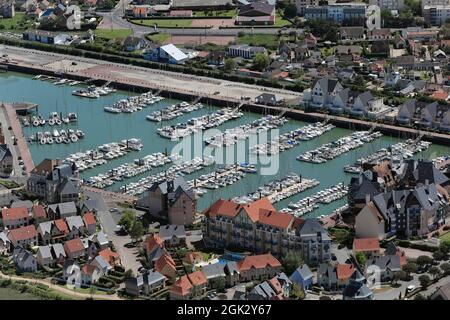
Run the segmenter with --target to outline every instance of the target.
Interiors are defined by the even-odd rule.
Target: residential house
[[[232,287],[238,285],[240,282],[240,272],[236,261],[227,261],[224,269],[226,274],[226,285]]]
[[[363,40],[365,39],[364,28],[362,27],[357,26],[355,27],[340,27],[340,34],[341,40],[354,41],[358,41]]]
[[[13,168],[13,157],[11,152],[7,144],[0,144],[0,176],[3,177],[9,177],[12,172]]]
[[[133,277],[126,280],[125,285],[125,289],[127,293],[134,296],[138,296],[142,294],[148,295],[159,291],[165,288],[167,278],[159,272],[151,270],[137,277]]]
[[[374,298],[373,292],[367,287],[364,283],[356,281],[352,281],[344,288],[343,293],[343,300],[373,300]]]
[[[83,217],[84,225],[86,230],[89,235],[93,235],[96,231],[97,223],[94,214],[91,212],[86,212]]]
[[[367,39],[368,38],[369,41],[382,40],[392,40],[391,31],[389,28],[382,28],[380,29],[376,29],[370,30],[366,33],[368,33]]]
[[[284,99],[283,99],[279,97],[274,94],[268,93],[263,93],[255,98],[255,102],[258,104],[270,106],[278,106],[284,102]]]
[[[184,300],[193,298],[200,297],[206,293],[207,285],[207,280],[204,274],[200,271],[195,271],[195,272],[185,275],[179,278],[174,284],[170,290],[170,300]]]
[[[98,282],[101,276],[103,276],[103,272],[96,266],[91,263],[92,264],[85,264],[81,269],[81,284],[85,285],[94,284]]]
[[[376,238],[380,240],[385,239],[387,224],[385,218],[377,207],[375,203],[371,201],[356,215],[355,222],[355,236],[358,238]]]
[[[298,284],[303,290],[306,290],[311,288],[313,284],[313,274],[309,268],[307,264],[302,264],[304,265],[299,266],[290,277],[289,279],[294,283]]]
[[[108,238],[106,234],[102,230],[92,236],[92,238],[93,242],[97,245],[100,250],[103,250],[109,247],[110,243]]]
[[[399,72],[396,71],[394,72],[395,71],[388,73],[384,79],[384,83],[386,87],[395,87],[400,80],[401,80],[401,76]]]
[[[148,60],[172,64],[181,64],[188,60],[188,56],[182,51],[173,44],[169,44],[158,47],[152,48],[147,49],[144,54],[144,58]]]
[[[325,264],[320,264],[317,273],[317,281],[318,285],[323,287],[328,290],[336,290],[341,289],[348,285],[352,278],[360,278],[359,271],[351,264],[342,264],[338,263],[334,265]]]
[[[194,265],[204,261],[204,255],[200,252],[188,252],[184,258],[183,257],[183,262],[184,262],[190,265]]]
[[[62,244],[61,243],[58,243],[50,245],[52,254],[54,259],[55,263],[60,264],[61,264],[66,260],[67,256],[64,250],[64,248]]]
[[[312,86],[312,89],[308,89],[304,91],[304,100],[307,105],[313,108],[320,109],[325,108],[329,106],[333,103],[334,98],[339,92],[343,90],[342,86],[338,80],[329,78],[322,78],[315,81]]]
[[[47,213],[50,220],[54,220],[62,218],[66,218],[72,216],[76,216],[77,214],[77,208],[75,202],[64,202],[66,203],[61,203],[49,205],[47,209]]]
[[[2,211],[2,218],[3,226],[8,229],[14,229],[28,225],[30,221],[30,218],[29,213],[26,207],[19,207],[15,208],[3,208]]]
[[[263,282],[255,286],[250,292],[247,298],[249,300],[282,300],[289,297],[289,291],[292,285],[292,283],[289,279],[284,273],[280,273],[280,274],[269,280]]]
[[[363,253],[366,257],[371,258],[376,257],[380,255],[380,246],[379,239],[377,238],[355,238],[353,242],[353,253],[355,257],[356,257],[358,253]]]
[[[101,270],[101,271],[104,275],[108,275],[109,271],[113,269],[113,268],[101,255],[97,255],[92,261],[91,264]]]
[[[19,245],[14,250],[12,259],[18,271],[23,272],[36,272],[37,270],[37,261],[35,257],[28,251],[23,248],[23,247]]]
[[[51,246],[49,245],[45,245],[47,246],[39,246],[36,256],[36,259],[39,265],[43,267],[47,267],[53,265],[55,261],[53,255],[51,251]]]
[[[281,263],[272,255],[270,253],[258,255],[248,256],[241,260],[237,263],[237,267],[240,273],[240,281],[243,282],[259,280],[265,280],[275,275],[281,271]]]
[[[37,245],[38,238],[36,229],[34,225],[30,225],[10,230],[8,233],[8,237],[14,247],[19,246],[25,247]]]
[[[154,262],[154,269],[158,272],[171,279],[175,279],[175,278],[177,274],[176,265],[173,259],[168,252],[164,251],[162,255]]]
[[[123,46],[126,51],[131,52],[144,49],[147,45],[147,41],[144,39],[139,37],[129,36],[128,37],[124,39]]]
[[[369,284],[375,283],[379,281],[384,282],[389,282],[393,280],[395,272],[396,272],[401,270],[400,257],[396,255],[383,256],[370,259],[366,262],[365,271],[368,283]]]
[[[316,264],[330,259],[330,249],[331,239],[321,225],[314,219],[296,219],[291,215],[277,211],[266,197],[245,205],[222,199],[218,200],[209,208],[204,211],[206,219],[205,241],[209,245],[220,248],[236,246],[258,253],[270,252],[277,256],[283,256],[291,250],[299,252],[308,263]]]
[[[77,202],[79,198],[79,185],[78,172],[75,165],[64,164],[59,160],[55,160],[45,159],[30,172],[30,176],[27,181],[27,190],[48,203],[69,202]]]
[[[76,238],[69,240],[64,243],[64,249],[68,258],[72,259],[76,259],[85,256],[86,252],[86,250],[82,240],[79,238]]]
[[[83,247],[84,245],[85,255],[86,255],[88,259],[93,259],[98,255],[99,249],[97,245],[93,240],[93,237],[88,237],[90,238],[86,238],[82,239]]]
[[[391,241],[392,242],[389,242],[384,253],[385,256],[392,256],[397,255],[400,259],[400,266],[403,267],[407,262],[407,258],[405,252],[395,245],[395,243]]]
[[[69,235],[68,235],[70,239],[81,236],[83,233],[84,235],[85,226],[83,220],[80,216],[69,216],[65,218],[69,231]]]
[[[84,216],[85,213],[91,212],[95,214],[98,212],[99,202],[95,199],[87,199],[89,200],[84,200],[80,202],[79,206],[81,215]]]
[[[98,255],[102,257],[108,264],[114,267],[120,265],[121,263],[119,254],[113,251],[109,248],[107,248],[98,252]]]
[[[239,45],[232,45],[228,47],[228,55],[232,57],[241,57],[245,59],[252,59],[256,56],[255,55],[260,53],[263,54],[267,54],[267,51],[265,47],[250,46],[246,44],[243,44]]]
[[[167,247],[181,246],[185,246],[186,242],[186,233],[184,225],[168,225],[164,226],[161,226],[159,230],[159,234],[158,235],[161,240],[164,241],[164,245]]]
[[[235,25],[273,25],[275,22],[275,6],[264,2],[253,2],[243,6],[239,10],[237,18],[236,16]]]
[[[213,263],[215,264],[210,264],[202,266],[201,269],[207,280],[208,284],[208,288],[217,288],[221,286],[224,288],[226,283],[226,280],[225,265],[221,263]]]
[[[196,210],[196,199],[192,189],[181,176],[178,178],[160,183],[153,184],[147,192],[138,201],[138,206],[149,210],[153,216],[167,220],[171,224],[183,226],[192,224]]]
[[[41,205],[33,205],[32,208],[32,215],[35,225],[37,225],[47,220],[47,214],[45,208]]]
[[[147,237],[144,242],[143,245],[144,250],[147,256],[147,258],[150,263],[151,264],[155,262],[162,256],[165,251],[164,241],[157,235],[152,234]]]

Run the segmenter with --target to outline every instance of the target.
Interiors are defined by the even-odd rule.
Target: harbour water
[[[175,119],[158,123],[146,120],[146,116],[152,112],[181,101],[172,99],[165,99],[137,112],[124,114],[113,114],[105,112],[103,108],[129,96],[137,95],[137,93],[120,91],[95,99],[89,99],[73,96],[70,92],[83,87],[79,86],[55,85],[46,81],[34,80],[30,76],[9,72],[0,75],[0,102],[31,102],[39,104],[39,114],[46,118],[55,111],[64,115],[74,111],[78,116],[78,121],[68,125],[62,125],[61,128],[82,129],[86,136],[76,143],[64,144],[40,145],[36,143],[30,144],[30,150],[35,164],[46,158],[64,158],[73,153],[90,149],[106,143],[132,138],[141,138],[143,145],[142,151],[131,152],[124,156],[83,172],[82,177],[87,178],[149,154],[166,151],[170,152],[176,142],[160,137],[157,133],[157,129],[163,126],[176,124],[207,113],[217,111],[218,107],[210,106],[185,114]],[[390,137],[384,136],[340,156],[323,164],[316,164],[297,161],[296,157],[309,150],[351,134],[351,130],[337,128],[309,141],[302,141],[296,146],[279,154],[279,169],[276,175],[266,175],[248,173],[244,178],[227,187],[209,191],[199,199],[198,208],[203,209],[219,198],[231,198],[255,191],[258,187],[275,179],[282,178],[291,173],[320,181],[319,185],[276,203],[275,208],[280,209],[285,208],[290,202],[294,202],[340,182],[347,184],[352,174],[342,171],[345,165],[354,163],[357,159],[410,137]],[[450,147],[432,144],[426,151],[416,154],[415,158],[431,158],[450,154]],[[229,121],[216,128],[222,130],[252,122],[262,116],[258,114],[245,112],[243,117]],[[328,214],[345,203],[345,198],[322,206],[308,215],[313,216]],[[157,167],[150,172],[113,184],[111,190],[118,191],[121,186],[162,170],[170,166]],[[281,134],[308,124],[308,123],[291,120],[279,129]],[[192,174],[185,176],[187,181],[216,169],[218,165],[214,165]],[[38,131],[51,131],[53,127],[39,128],[31,127],[24,128],[25,135],[31,135]]]

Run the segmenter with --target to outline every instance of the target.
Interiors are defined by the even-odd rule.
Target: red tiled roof
[[[203,272],[199,271],[196,271],[187,275],[193,286],[200,286],[206,284],[207,282],[207,280]]]
[[[245,271],[250,269],[253,268],[259,269],[264,268],[268,266],[275,267],[279,267],[282,265],[281,264],[272,254],[268,253],[269,254],[255,255],[251,256],[247,256],[242,260],[237,263],[237,267],[239,271]]]
[[[34,225],[28,225],[30,226],[26,226],[11,230],[8,234],[9,239],[14,242],[30,239],[37,237],[37,233],[36,229]]]
[[[69,231],[68,227],[66,223],[63,219],[58,219],[53,221],[56,227],[60,232],[64,233],[68,233]]]
[[[167,253],[165,252],[155,263],[155,270],[161,273],[163,273],[165,267],[168,267],[174,270],[176,270],[175,263],[171,256]]]
[[[448,93],[441,90],[438,90],[434,92],[431,96],[431,98],[438,100],[447,100],[447,99],[449,95]]]
[[[94,225],[96,224],[96,220],[94,214],[92,212],[88,212],[84,215],[83,219],[87,227],[89,225]]]
[[[119,259],[119,254],[115,252],[114,252],[109,248],[107,248],[102,250],[97,254],[100,255],[106,261],[110,264],[113,264],[115,260]]]
[[[340,280],[345,280],[351,277],[355,270],[354,266],[350,264],[337,264],[336,269],[337,278]]]
[[[65,248],[66,253],[75,253],[86,250],[85,249],[82,240],[79,238],[74,238],[74,239],[66,241],[64,245],[64,250]]]
[[[188,275],[185,275],[181,277],[175,282],[170,291],[177,294],[182,296],[186,296],[192,288],[192,285],[187,276]]]
[[[92,273],[98,268],[94,265],[90,264],[86,264],[81,268],[83,269],[81,269],[83,273],[90,275],[94,274]]]
[[[275,277],[271,279],[270,278],[269,282],[271,286],[277,294],[281,293],[282,291],[282,287],[280,283],[276,277]]]
[[[164,247],[164,241],[158,236],[160,235],[149,235],[145,240],[143,246],[147,253],[149,253],[151,252],[158,246],[162,248]]]
[[[263,224],[272,226],[284,229],[288,228],[291,223],[294,219],[292,215],[275,211],[260,210],[259,218],[258,222]]]
[[[203,255],[199,252],[190,252],[185,256],[184,260],[189,263],[191,264],[194,263],[197,258],[201,258],[199,259],[203,260]]]
[[[146,12],[148,11],[146,7],[134,7],[133,9],[133,13],[136,14],[148,13]]]
[[[33,205],[32,210],[32,211],[34,218],[46,218],[46,212],[44,207],[40,205]]]
[[[6,208],[2,209],[2,218],[4,222],[7,221],[12,221],[20,219],[23,219],[28,217],[28,211],[26,207],[19,207],[15,208]]]
[[[356,252],[376,251],[380,250],[380,244],[378,239],[376,238],[363,238],[357,239],[355,238],[353,243],[353,247]]]

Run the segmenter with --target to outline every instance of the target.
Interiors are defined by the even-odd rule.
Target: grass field
[[[22,22],[25,16],[25,13],[16,13],[14,17],[12,18],[1,18],[0,21],[0,29],[12,31],[16,29],[23,30],[27,28],[28,22],[24,23],[26,24],[20,25],[21,20]]]
[[[95,30],[95,36],[100,38],[109,39],[121,38],[125,38],[130,35],[131,35],[132,31],[129,29],[112,29],[114,30],[106,29],[99,29]]]
[[[448,232],[444,234],[439,237],[439,239],[443,241],[448,242],[450,243],[450,232]]]
[[[11,189],[19,187],[20,185],[13,181],[9,180],[0,180],[0,185],[1,185],[9,189]]]
[[[254,46],[263,46],[269,49],[276,49],[278,46],[278,40],[276,35],[260,34],[256,34],[252,35],[246,34],[246,35],[239,37],[236,38],[237,45],[238,44],[248,44]]]
[[[206,13],[203,11],[194,11],[193,14],[194,17],[236,17],[237,15],[237,10],[233,9],[229,10],[227,10],[211,11]]]
[[[192,23],[192,19],[148,19],[144,20],[133,20],[132,22],[140,25],[151,26],[157,25],[157,27],[164,28],[176,28],[174,27],[185,28],[190,27]]]
[[[291,26],[292,24],[291,22],[283,18],[280,12],[278,11],[277,10],[276,14],[274,27],[281,27],[279,28],[286,26]]]
[[[170,38],[170,34],[164,33],[157,33],[159,34],[147,35],[146,37],[147,39],[152,41],[155,42],[162,44]]]

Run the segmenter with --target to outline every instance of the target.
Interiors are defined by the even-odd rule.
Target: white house
[[[320,109],[331,106],[334,100],[337,95],[343,88],[339,81],[335,79],[327,78],[321,78],[314,83],[311,90],[305,90],[304,95],[304,99],[306,103],[310,106],[314,108]]]
[[[180,64],[188,60],[188,56],[182,51],[173,44],[168,44],[163,46],[155,48],[150,49],[144,53],[144,58],[152,61],[163,62],[171,64]]]
[[[385,221],[382,215],[376,206],[373,202],[369,202],[357,215],[355,219],[355,234],[356,238],[377,238],[381,240],[385,238]]]

